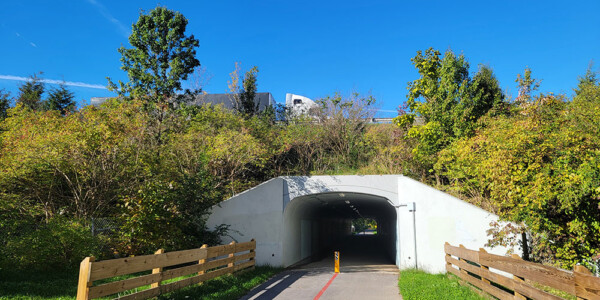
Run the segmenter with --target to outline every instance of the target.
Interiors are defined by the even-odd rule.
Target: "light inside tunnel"
[[[329,192],[302,196],[292,199],[285,209],[284,216],[284,249],[288,261],[284,264],[289,265],[306,263],[322,259],[337,250],[343,248],[367,261],[385,259],[391,264],[395,263],[396,256],[397,226],[396,210],[387,198],[370,194],[347,192]],[[352,230],[353,220],[372,219],[377,225],[377,235],[363,236],[354,236]]]

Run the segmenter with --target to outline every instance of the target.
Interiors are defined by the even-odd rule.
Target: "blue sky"
[[[271,92],[278,102],[284,102],[287,92],[318,98],[338,92],[348,94],[353,91],[372,94],[381,104],[381,109],[392,111],[405,100],[407,83],[418,77],[410,61],[417,51],[433,47],[442,51],[449,49],[466,56],[474,73],[480,63],[492,67],[502,86],[509,94],[516,95],[515,77],[528,65],[532,70],[534,77],[542,79],[541,91],[571,94],[579,75],[583,74],[591,60],[596,60],[596,71],[600,65],[600,1],[320,1],[163,1],[159,4],[182,13],[189,19],[188,31],[201,41],[196,55],[205,69],[206,92],[222,93],[227,91],[227,82],[237,60],[245,70],[255,65],[259,67],[258,91]],[[43,70],[44,78],[75,83],[70,87],[82,105],[91,97],[113,95],[102,87],[106,85],[106,77],[125,80],[127,76],[120,69],[120,55],[116,50],[122,45],[129,47],[127,37],[141,10],[151,10],[160,2],[146,1],[74,0],[49,1],[1,1],[0,6],[0,87],[17,94],[18,79]]]

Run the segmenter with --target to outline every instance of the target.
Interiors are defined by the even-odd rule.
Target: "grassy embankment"
[[[448,274],[429,274],[422,271],[414,270],[406,270],[400,272],[399,284],[400,292],[404,300],[421,300],[430,299],[434,300],[454,299],[475,300],[488,299],[478,294],[470,288],[459,283],[459,279],[455,276]]]
[[[29,299],[37,299],[68,300],[75,299],[77,285],[78,271],[54,273],[48,272],[43,273],[21,272],[8,272],[4,270],[0,270],[0,299],[4,300]],[[281,270],[277,268],[267,267],[256,267],[255,270],[249,271],[234,275],[226,275],[206,282],[199,286],[192,286],[159,297],[159,299],[237,299],[244,295],[254,287],[264,282]],[[147,286],[140,289],[148,288]]]

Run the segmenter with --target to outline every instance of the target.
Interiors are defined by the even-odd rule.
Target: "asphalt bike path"
[[[338,246],[340,253],[340,273],[334,273],[334,263],[333,252],[322,260],[284,271],[253,290],[241,299],[246,300],[257,300],[274,299],[285,300],[289,299],[300,300],[311,300],[342,299],[346,300],[359,299],[384,299],[389,300],[402,299],[398,287],[398,269],[383,251],[377,236],[351,236]]]

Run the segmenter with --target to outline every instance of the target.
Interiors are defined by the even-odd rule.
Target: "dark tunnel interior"
[[[300,265],[321,260],[332,257],[333,251],[339,251],[345,262],[351,260],[365,264],[395,264],[396,255],[397,221],[396,211],[387,198],[369,194],[338,192],[329,192],[304,196],[293,199],[285,210],[284,221],[286,225],[285,236],[291,260],[286,265]],[[353,235],[352,230],[352,219],[367,218],[374,219],[377,223],[377,235]]]

